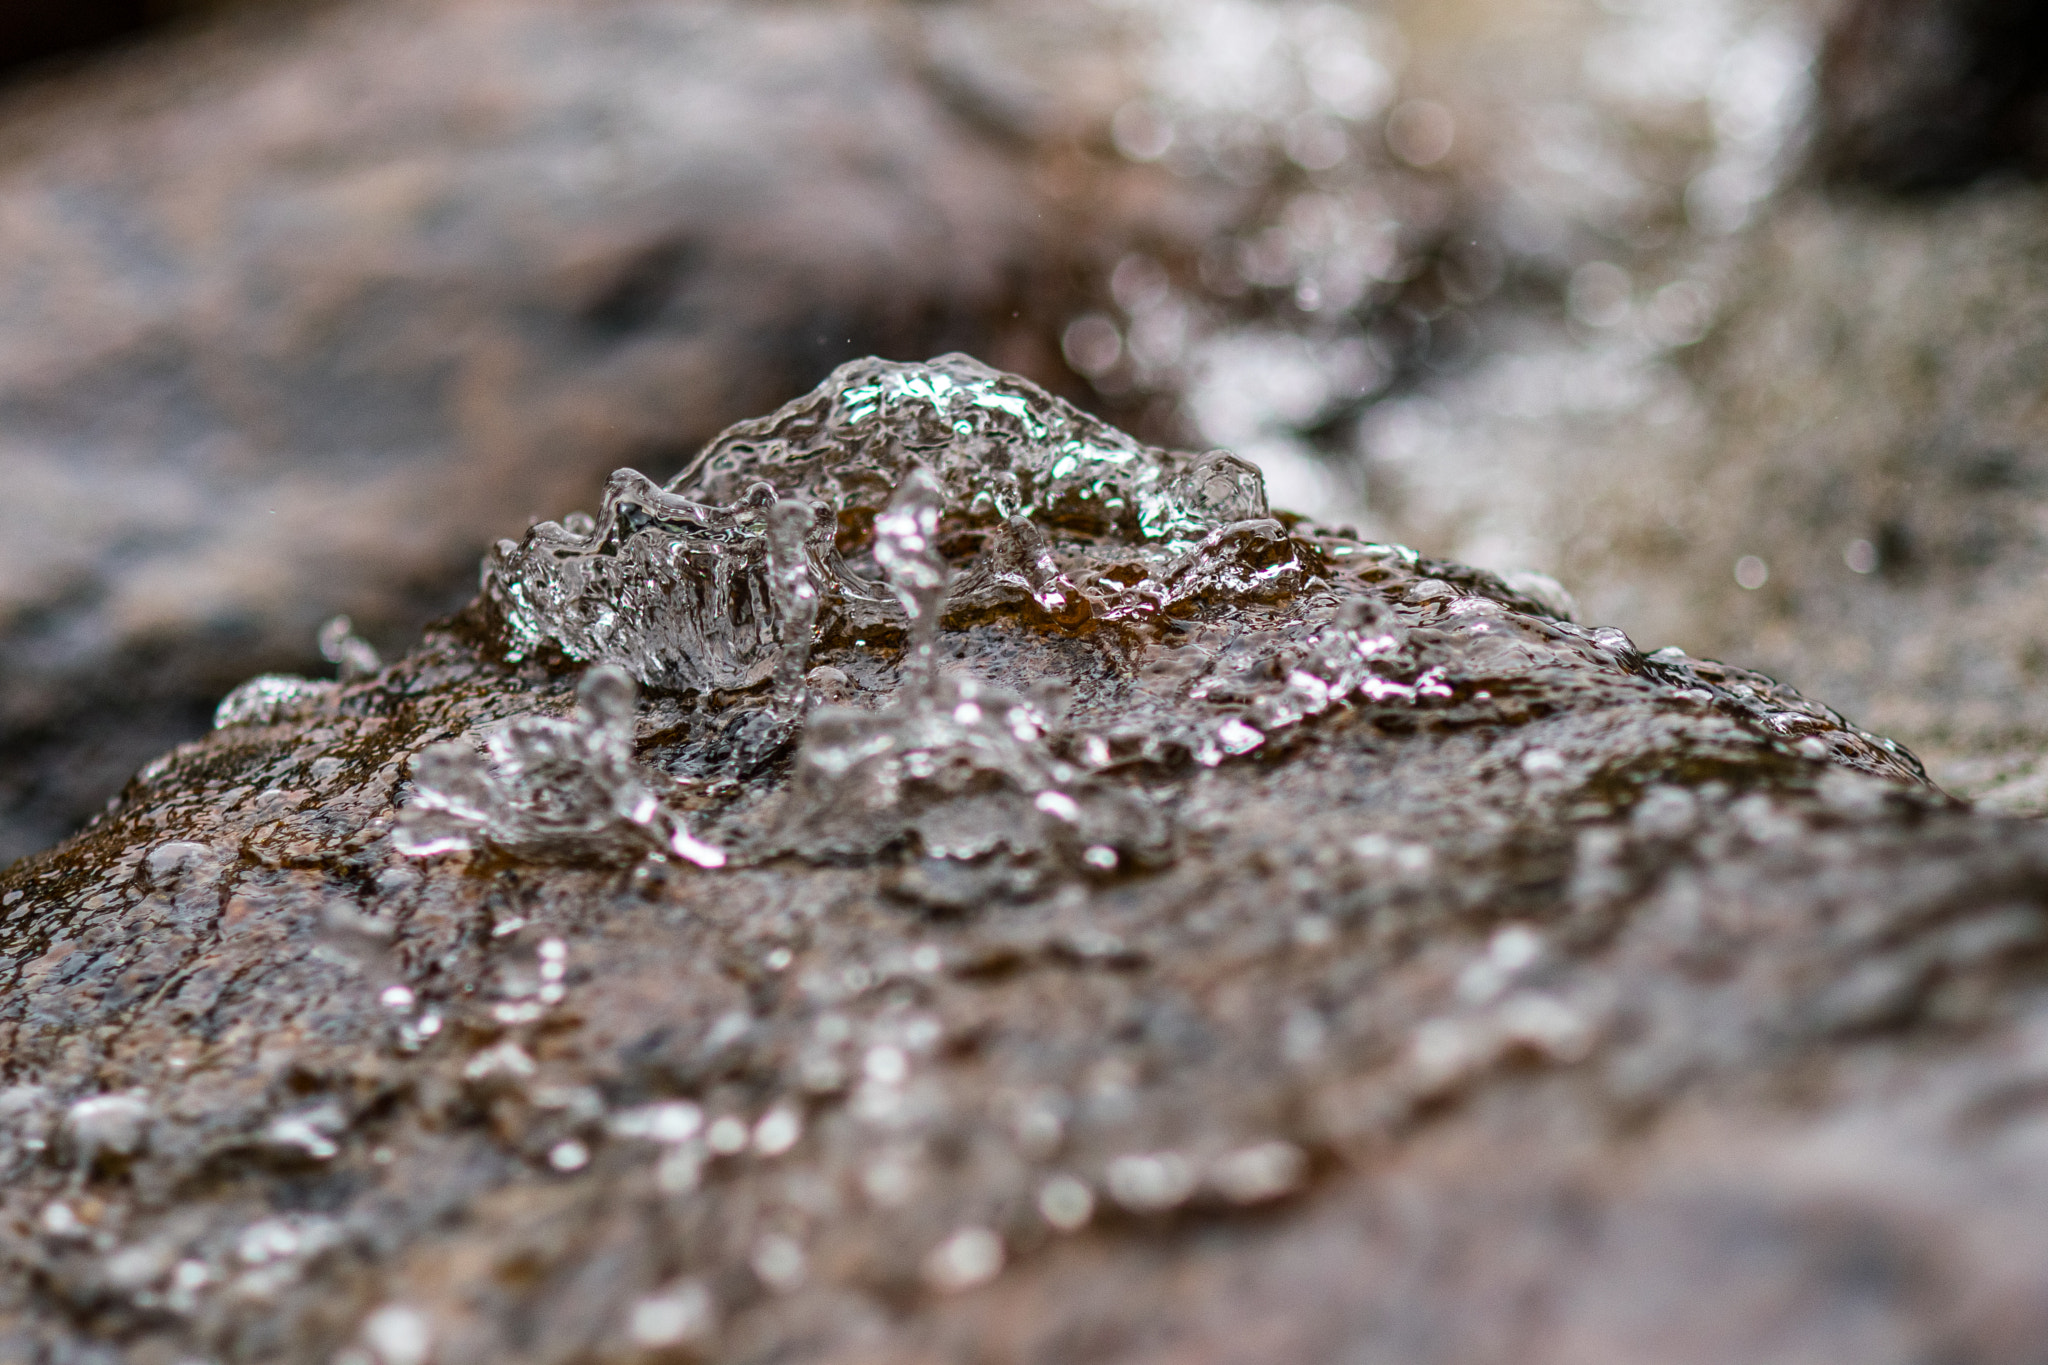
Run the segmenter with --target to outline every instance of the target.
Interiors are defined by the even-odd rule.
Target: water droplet
[[[1294,1144],[1282,1141],[1268,1141],[1232,1152],[1213,1163],[1208,1173],[1209,1183],[1229,1202],[1241,1205],[1269,1202],[1293,1193],[1304,1183],[1308,1165],[1306,1155]]]
[[[683,1100],[658,1102],[618,1112],[608,1121],[608,1129],[614,1136],[670,1144],[682,1143],[695,1136],[703,1127],[703,1112],[697,1104]]]
[[[735,1116],[727,1115],[714,1120],[707,1131],[706,1141],[711,1151],[720,1155],[733,1155],[745,1150],[749,1142],[750,1132],[745,1121]]]
[[[430,1320],[420,1310],[401,1304],[388,1304],[375,1310],[364,1320],[361,1330],[362,1339],[380,1365],[426,1365],[432,1349],[432,1332]]]
[[[326,1161],[337,1155],[340,1149],[336,1139],[348,1128],[348,1118],[337,1102],[327,1101],[306,1109],[279,1117],[265,1130],[265,1141],[272,1146],[294,1152],[314,1161]]]
[[[243,725],[270,725],[295,716],[332,698],[338,691],[337,684],[281,674],[264,674],[251,679],[234,689],[217,706],[213,719],[214,729]]]
[[[516,1043],[508,1040],[494,1045],[479,1052],[466,1063],[463,1073],[465,1080],[482,1083],[499,1082],[517,1084],[533,1078],[538,1072],[537,1063]]]
[[[1196,1173],[1192,1164],[1178,1152],[1165,1151],[1121,1156],[1111,1161],[1106,1169],[1106,1183],[1111,1196],[1126,1209],[1139,1213],[1163,1212],[1179,1206],[1190,1197],[1196,1187]]]
[[[144,1092],[136,1091],[95,1096],[72,1104],[64,1116],[63,1133],[80,1168],[88,1168],[105,1159],[126,1159],[138,1155],[146,1145],[155,1116]]]
[[[756,1124],[753,1135],[753,1144],[756,1151],[765,1157],[778,1157],[790,1151],[802,1136],[802,1117],[793,1109],[786,1106],[778,1106],[768,1111]]]
[[[938,529],[945,496],[931,476],[922,469],[912,469],[899,487],[886,510],[875,520],[875,556],[910,623],[910,642],[905,658],[902,692],[915,699],[930,695],[937,677],[932,647],[951,574],[938,546]]]
[[[1037,1205],[1041,1215],[1049,1225],[1062,1232],[1072,1232],[1086,1225],[1092,1218],[1095,1206],[1094,1194],[1085,1183],[1071,1175],[1059,1175],[1049,1180],[1040,1188]]]
[[[327,621],[318,632],[317,645],[323,658],[338,665],[338,677],[344,683],[375,676],[382,668],[382,663],[376,650],[365,640],[354,634],[351,619],[345,615],[338,615]]]
[[[793,1239],[785,1235],[772,1234],[759,1240],[751,1258],[751,1265],[756,1274],[767,1287],[778,1292],[790,1292],[802,1286],[807,1270],[806,1258],[802,1247]]]
[[[871,1048],[864,1057],[863,1070],[868,1079],[880,1085],[900,1085],[907,1079],[909,1072],[908,1059],[901,1048],[884,1045]]]
[[[985,1284],[1000,1273],[1005,1259],[1003,1243],[995,1233],[983,1227],[966,1227],[956,1232],[931,1251],[923,1263],[923,1272],[927,1283],[944,1292],[958,1292]]]
[[[782,500],[769,509],[767,520],[771,591],[777,614],[776,634],[780,653],[776,665],[774,688],[777,698],[800,713],[807,699],[806,672],[821,599],[811,566],[811,544],[820,528],[830,526],[826,508],[800,501]]]
[[[628,1335],[635,1346],[650,1350],[672,1348],[707,1341],[715,1331],[715,1310],[709,1291],[699,1282],[687,1280],[677,1282],[634,1302],[628,1314]]]

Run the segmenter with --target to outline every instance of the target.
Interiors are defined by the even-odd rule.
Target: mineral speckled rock
[[[948,460],[968,453],[995,486],[1052,454],[1020,431],[963,453],[931,440],[898,486],[848,494],[839,555],[936,604],[867,636],[823,565],[816,603],[778,592],[767,609],[814,622],[803,689],[647,687],[627,716],[626,659],[592,666],[524,649],[485,599],[373,676],[296,691],[160,758],[85,832],[0,877],[0,1358],[82,1361],[1137,1361],[2034,1360],[2048,1323],[2045,1114],[2048,832],[1972,812],[1923,782],[1912,757],[1767,680],[1568,622],[1490,576],[1263,510],[1169,547],[1114,519],[1076,527],[1036,501],[1015,507],[1082,611],[1050,613],[1025,593],[955,609],[1001,544]],[[718,868],[613,841],[407,841],[435,743],[511,762],[490,736],[571,713],[548,752],[585,776],[628,771],[668,819],[725,855]],[[1146,840],[1054,839],[1091,802],[1150,822]],[[1034,414],[1083,420],[1018,380],[973,370],[962,395],[1013,394]],[[764,444],[732,459],[736,479],[788,480]],[[1030,763],[973,761],[988,722]],[[857,365],[807,402],[829,408],[874,374]],[[799,817],[822,810],[857,822],[858,840]],[[1132,443],[1138,475],[1184,466]],[[1003,800],[1032,790],[1042,838]],[[887,759],[890,781],[830,784]],[[952,359],[897,376],[969,375]]]

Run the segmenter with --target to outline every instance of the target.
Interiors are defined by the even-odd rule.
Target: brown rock
[[[639,761],[720,781],[678,789],[694,831],[735,854],[724,870],[538,863],[493,852],[401,858],[388,835],[419,748],[502,717],[566,710],[574,673],[520,664],[473,617],[372,678],[310,694],[274,722],[233,725],[164,757],[84,834],[0,877],[0,1030],[9,1087],[0,1093],[0,1351],[27,1358],[541,1361],[640,1359],[1410,1361],[2032,1360],[2042,1331],[2040,1127],[2047,839],[2038,823],[1972,814],[1917,781],[1910,758],[1765,680],[1562,622],[1488,576],[1292,523],[1285,585],[1251,574],[1171,613],[1110,628],[993,607],[939,635],[948,671],[1002,687],[1064,683],[1052,751],[1082,755],[1096,736],[1261,720],[1261,743],[1210,763],[1168,743],[1090,768],[1076,794],[1148,805],[1173,831],[1157,857],[1110,866],[1026,851],[967,860],[920,857],[915,836],[851,856],[776,843],[788,758],[726,768],[766,696],[653,697],[637,715]],[[896,702],[897,647],[826,637],[815,656],[856,710]],[[1315,691],[1288,673],[1326,669],[1346,628],[1377,681],[1288,724],[1267,703]],[[1081,592],[1107,592],[1115,540],[1052,525],[1053,554]]]
[[[958,344],[1057,381],[1057,336],[1076,247],[1120,215],[1145,214],[1165,176],[1107,181],[1053,117],[1022,142],[966,95],[973,63],[928,61],[919,17],[885,7],[363,1],[253,15],[18,94],[0,116],[0,249],[10,261],[0,305],[0,755],[0,861],[49,841],[95,807],[148,755],[201,728],[214,699],[262,667],[311,667],[313,631],[337,611],[388,647],[469,595],[475,559],[489,539],[562,505],[620,462],[667,472],[730,420],[774,405],[853,353],[924,354]]]

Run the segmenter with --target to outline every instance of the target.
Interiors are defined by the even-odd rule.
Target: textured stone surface
[[[1889,202],[1793,195],[1776,205],[1739,246],[1720,276],[1730,297],[1710,338],[1667,365],[1609,372],[1621,400],[1587,413],[1465,433],[1499,443],[1473,463],[1503,475],[1518,457],[1528,490],[1520,507],[1493,500],[1539,566],[1554,572],[1593,610],[1630,628],[1771,672],[1912,746],[1944,787],[2019,813],[2048,809],[2040,758],[2048,729],[2040,684],[2048,622],[2039,606],[2048,428],[2040,397],[2044,199],[2036,188],[1985,185],[1948,199]]]
[[[1158,810],[1173,835],[1160,855],[1110,868],[1035,857],[921,858],[915,841],[839,857],[749,843],[786,799],[787,756],[747,754],[753,693],[649,697],[638,712],[640,759],[695,778],[672,796],[700,835],[741,854],[724,870],[533,863],[492,853],[406,860],[389,840],[412,754],[498,717],[567,709],[575,672],[503,663],[486,613],[463,617],[379,675],[316,694],[279,723],[234,725],[164,756],[82,835],[0,877],[0,1024],[8,1088],[0,1092],[0,1354],[30,1359],[578,1360],[1455,1361],[2037,1360],[2041,1336],[2048,1001],[2040,988],[2048,839],[2037,823],[1969,812],[1917,780],[1910,760],[1766,681],[1565,623],[1495,579],[1296,523],[1280,536],[1295,572],[1123,625],[993,608],[940,632],[946,672],[1009,689],[1064,684],[1055,748],[1133,718],[1209,723],[1353,597],[1393,642],[1375,665],[1385,689],[1322,710],[1213,765],[1171,748],[1094,769],[1090,782]],[[813,657],[855,709],[892,702],[899,647],[826,634]]]
[[[9,261],[0,302],[0,861],[56,838],[164,745],[197,731],[215,699],[253,670],[310,664],[313,630],[336,611],[388,647],[467,597],[481,547],[628,461],[664,475],[728,421],[772,406],[854,353],[925,354],[957,344],[1052,380],[1075,246],[1152,212],[1164,173],[1105,179],[1112,157],[1076,155],[1056,117],[1020,136],[978,92],[973,54],[935,58],[918,15],[882,7],[363,1],[271,9],[14,94],[0,115],[0,249]]]

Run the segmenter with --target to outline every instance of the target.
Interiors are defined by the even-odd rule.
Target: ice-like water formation
[[[774,589],[771,585],[766,515],[775,503],[775,489],[755,480],[726,507],[702,504],[669,492],[634,470],[619,470],[608,482],[598,517],[574,513],[560,522],[541,522],[521,542],[501,541],[484,563],[483,590],[498,611],[509,658],[518,659],[550,647],[573,660],[619,664],[644,684],[678,690],[738,689],[767,679],[781,654]]]
[[[765,418],[733,427],[708,446],[671,485],[685,496],[707,500],[731,500],[756,480],[770,480],[784,495],[818,498],[832,506],[846,529],[879,511],[915,468],[924,468],[943,492],[949,517],[983,528],[1019,515],[1072,534],[1188,546],[1220,525],[1268,514],[1257,468],[1228,455],[1193,456],[1150,448],[1029,382],[957,353],[917,365],[869,359],[844,364],[818,389]]]
[[[918,364],[864,360],[842,366],[826,383],[768,418],[732,427],[665,488],[629,469],[612,476],[598,514],[537,524],[521,542],[502,541],[485,561],[483,587],[511,660],[553,650],[573,661],[618,663],[646,686],[673,691],[742,690],[772,677],[786,654],[806,654],[810,633],[790,613],[839,617],[863,628],[907,623],[919,599],[882,586],[889,543],[877,533],[891,500],[913,477],[924,482],[926,551],[983,549],[952,599],[957,608],[981,608],[1022,594],[1070,623],[1091,614],[1083,589],[1064,576],[1055,552],[1109,544],[1162,581],[1191,558],[1205,539],[1239,523],[1268,526],[1263,486],[1256,468],[1224,452],[1184,455],[1147,447],[1031,384],[959,355]],[[778,498],[816,509],[805,526],[793,511],[779,552],[768,527]],[[1111,599],[1148,575],[1141,572],[1102,591]],[[1154,606],[1176,596],[1174,588],[1154,584]],[[787,698],[795,691],[786,676],[776,690]]]
[[[665,726],[661,764],[706,779],[716,799],[779,771],[795,726],[802,731],[784,793],[761,817],[727,811],[750,851],[865,858],[899,846],[963,862],[999,856],[1102,872],[1170,846],[1160,809],[1114,770],[1211,767],[1275,748],[1274,739],[1340,707],[1384,716],[1442,710],[1461,723],[1540,715],[1548,689],[1584,685],[1670,695],[1729,714],[1778,745],[1900,776],[1912,769],[1880,744],[1765,681],[1640,653],[1619,632],[1582,629],[1504,581],[1268,514],[1258,471],[1227,454],[1183,455],[1149,449],[1024,382],[958,356],[918,365],[862,360],[773,416],[728,430],[666,489],[629,470],[612,476],[599,515],[536,525],[522,543],[502,542],[485,565],[485,594],[510,659],[547,651],[594,664],[577,719],[516,721],[490,734],[487,751],[443,745],[422,755],[402,837],[420,853],[487,843],[536,856],[609,858],[654,852],[716,866],[719,854],[692,838],[657,795],[665,779],[634,761],[631,674],[658,691],[700,694]],[[995,621],[1097,650],[1111,674],[1137,666],[1136,695],[1119,694],[1107,726],[1083,712],[1059,721],[1009,688],[939,669],[938,631]],[[813,674],[813,651],[901,651],[890,697],[886,662],[837,652]],[[701,697],[771,684],[765,701]]]
[[[636,695],[632,681],[615,665],[591,668],[579,686],[576,713],[566,720],[520,717],[487,733],[482,752],[463,740],[425,748],[414,761],[415,794],[401,815],[395,841],[403,853],[428,856],[487,845],[529,857],[571,860],[675,855],[703,867],[723,866],[725,854],[690,835],[679,815],[664,806],[654,784],[662,779],[634,759],[632,745]]]

